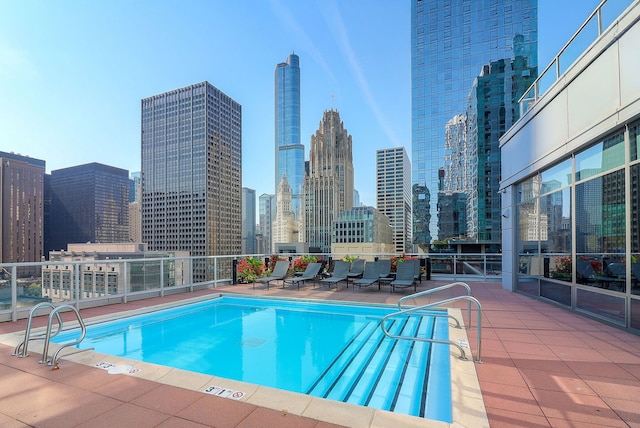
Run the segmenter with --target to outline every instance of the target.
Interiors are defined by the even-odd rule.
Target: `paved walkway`
[[[482,364],[475,364],[491,427],[640,427],[640,337],[515,293],[505,291],[496,283],[470,283],[474,295],[483,304],[483,321]],[[103,370],[62,360],[60,371],[36,363],[37,354],[25,359],[11,357],[12,348],[0,344],[0,427],[97,427],[106,426],[165,427],[329,427],[335,425],[241,402],[225,399],[129,376],[110,376]],[[210,293],[225,292],[394,304],[402,294],[374,289],[340,291],[306,287],[300,290],[284,290],[278,286],[253,289],[251,285],[239,285],[83,310],[83,318],[148,306]],[[0,334],[24,330],[26,321],[0,323]],[[417,304],[461,294],[457,288],[432,295],[429,300],[420,298]],[[441,285],[441,281],[423,282],[421,289]],[[475,355],[475,330],[469,332],[471,347]]]

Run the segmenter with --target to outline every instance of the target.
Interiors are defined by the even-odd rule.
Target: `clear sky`
[[[47,172],[94,161],[133,171],[140,171],[140,99],[206,80],[243,105],[243,186],[255,189],[257,194],[274,193],[274,72],[276,64],[284,61],[291,51],[299,55],[301,70],[302,138],[308,159],[309,142],[327,108],[336,108],[353,140],[355,186],[364,204],[375,206],[375,149],[404,146],[411,158],[410,27],[410,2],[406,0],[260,0],[250,1],[204,0],[57,0],[0,0],[0,151],[13,152],[47,161]],[[601,0],[539,0],[539,68],[543,69]]]

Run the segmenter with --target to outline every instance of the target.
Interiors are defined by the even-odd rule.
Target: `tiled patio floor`
[[[500,284],[471,282],[472,293],[483,305],[482,363],[476,367],[491,427],[640,427],[640,338],[542,302],[501,289]],[[22,359],[10,356],[12,348],[0,344],[0,427],[97,427],[106,426],[163,427],[328,427],[332,424],[242,402],[225,399],[129,376],[113,376],[97,368],[62,360],[60,370],[37,364],[38,354]],[[387,291],[314,288],[284,290],[276,285],[268,289],[243,285],[239,285],[83,310],[84,318],[159,304],[211,293],[225,292],[380,303],[396,303],[402,293],[391,294]],[[419,304],[460,294],[460,287],[418,299]],[[0,334],[24,330],[26,321],[0,323]],[[421,290],[446,283],[442,281],[422,282]],[[472,352],[476,353],[475,328],[469,334]]]

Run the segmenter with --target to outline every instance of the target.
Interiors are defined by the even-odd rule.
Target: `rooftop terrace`
[[[640,337],[522,295],[503,290],[499,283],[469,282],[475,297],[483,304],[483,323],[482,364],[475,364],[489,421],[491,427],[555,427],[640,426],[640,409],[636,403],[640,392]],[[140,378],[133,375],[110,375],[104,370],[62,359],[59,371],[38,364],[39,354],[21,359],[11,356],[12,347],[0,344],[0,426],[97,427],[103,426],[174,427],[220,426],[225,427],[332,427],[340,417],[329,413],[310,417],[299,416],[284,410],[275,410]],[[244,284],[81,310],[84,319],[220,292],[395,304],[402,293],[391,294],[386,291],[318,288],[283,289],[276,285],[267,290]],[[26,320],[0,323],[0,334],[25,330]],[[455,288],[418,299],[420,303],[444,299],[461,292]],[[343,426],[376,426],[374,421],[363,420],[355,416]],[[475,333],[468,332],[471,348],[475,355]],[[445,281],[430,281],[421,288],[443,285]]]

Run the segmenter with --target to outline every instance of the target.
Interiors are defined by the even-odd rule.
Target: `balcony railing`
[[[233,284],[237,279],[234,271],[235,263],[248,255],[227,256],[150,258],[58,261],[26,263],[0,263],[0,322],[25,318],[32,307],[41,302],[46,301],[56,304],[70,304],[79,309],[166,295]],[[420,259],[423,267],[423,279],[430,275],[432,279],[498,281],[501,273],[502,254],[449,254],[433,253],[428,255],[404,255]],[[369,260],[398,257],[390,254],[349,254],[353,256]],[[343,258],[344,254],[311,254],[326,261]],[[267,263],[271,254],[250,255]],[[278,257],[288,257],[293,261],[303,254],[279,254]]]
[[[541,73],[519,100],[521,118],[535,102],[576,62],[578,58],[586,52],[588,48],[622,13],[632,2],[632,0],[603,0],[589,16]]]

